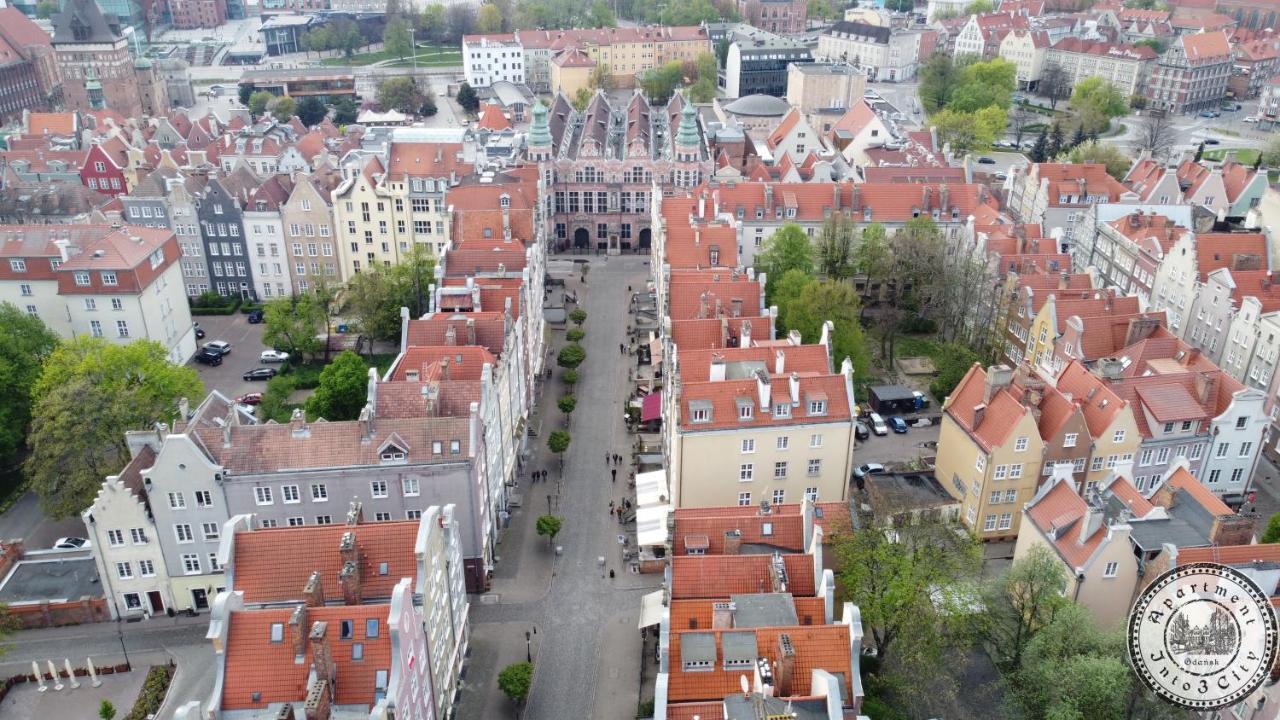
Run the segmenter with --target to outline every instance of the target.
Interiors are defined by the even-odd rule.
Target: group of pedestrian
[[[620,354],[625,355],[627,354],[627,349],[625,345],[626,344],[620,343]]]
[[[611,499],[609,505],[610,508],[609,513],[616,516],[619,524],[623,524],[625,512],[632,507],[631,501],[624,497],[619,503]]]
[[[534,470],[531,474],[531,483],[546,482],[547,478],[547,471],[543,470]]]
[[[606,466],[613,466],[615,465],[620,466],[622,460],[622,456],[615,453],[606,453]]]

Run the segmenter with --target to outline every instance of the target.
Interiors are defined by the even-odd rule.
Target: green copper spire
[[[539,101],[535,101],[533,111],[533,120],[527,143],[534,147],[550,147],[552,142],[547,119],[548,109]]]
[[[691,102],[685,99],[684,105],[681,111],[681,116],[676,139],[676,144],[684,146],[689,146],[696,147],[699,143],[699,139],[695,117],[695,111]]]

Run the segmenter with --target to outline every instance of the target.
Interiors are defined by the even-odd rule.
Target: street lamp
[[[122,630],[123,619],[117,614],[117,619],[116,617],[118,640],[119,639],[122,649],[126,666],[130,669],[132,669],[127,652],[124,636]]]
[[[531,647],[531,633],[528,631],[525,632],[526,637],[527,661],[531,663],[532,662]]]

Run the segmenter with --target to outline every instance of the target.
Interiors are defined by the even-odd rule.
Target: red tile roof
[[[1231,60],[1233,56],[1227,34],[1222,31],[1215,31],[1180,36],[1187,60],[1194,65],[1207,62],[1221,62]],[[1204,26],[1201,21],[1193,21],[1200,27]],[[1229,23],[1231,18],[1225,18]]]
[[[497,360],[490,351],[482,347],[472,346],[411,346],[404,353],[394,370],[391,379],[398,381],[407,380],[409,371],[417,371],[421,380],[436,372],[442,372],[447,361],[449,379],[460,381],[481,380],[482,365],[489,364],[496,369]]]
[[[779,655],[779,636],[787,634],[795,651],[795,661],[792,684],[792,696],[796,690],[807,691],[812,669],[822,669],[842,679],[841,695],[845,698],[852,697],[850,635],[848,626],[837,624],[739,630],[689,631],[671,634],[668,698],[673,702],[719,699],[740,691],[740,669],[724,670],[723,653],[719,649],[722,636],[730,632],[755,632],[759,655],[774,663]],[[710,632],[714,634],[717,648],[717,660],[710,671],[703,669],[685,672],[680,660],[680,645],[682,636],[694,632]]]
[[[1107,527],[1101,526],[1085,540],[1081,540],[1079,523],[1086,513],[1088,504],[1072,487],[1070,483],[1063,481],[1056,483],[1048,492],[1027,506],[1027,515],[1040,531],[1044,533],[1064,560],[1072,569],[1082,567],[1098,548],[1107,534]]]
[[[1198,504],[1215,517],[1226,516],[1231,516],[1235,514],[1221,499],[1220,497],[1212,492],[1184,467],[1179,466],[1166,481],[1166,485],[1174,489],[1181,489],[1188,493]]]
[[[788,375],[794,371],[804,376],[832,373],[828,348],[819,344],[809,344],[774,348],[755,347],[747,348],[704,349],[683,349],[680,353],[680,376],[682,383],[710,381],[710,369],[714,360],[721,360],[727,363],[749,362],[755,364],[763,364],[769,374],[775,374],[777,354],[781,353],[784,358],[783,374]]]
[[[757,280],[733,279],[729,270],[724,270],[714,274],[707,272],[699,276],[683,276],[679,282],[673,272],[668,303],[668,314],[673,320],[704,319],[732,315],[735,307],[740,308],[739,316],[759,316],[762,311],[761,285]]]
[[[756,340],[765,340],[771,338],[771,318],[764,316],[753,317],[671,320],[671,337],[676,346],[681,349],[712,349],[726,347],[726,336],[737,339],[741,338],[744,324],[749,324],[752,338]]]
[[[462,158],[464,147],[462,143],[409,142],[392,142],[387,170],[387,180],[402,181],[407,177],[428,178],[449,178],[452,173],[460,177],[471,174],[474,170],[474,164],[465,162]]]
[[[1111,425],[1117,416],[1123,412],[1128,405],[1106,382],[1086,369],[1079,361],[1073,360],[1060,373],[1057,382],[1057,388],[1060,392],[1070,395],[1072,399],[1082,410],[1091,435],[1095,438],[1100,437]]]
[[[789,397],[789,378],[786,374],[771,376],[771,406],[767,412],[760,412],[757,390],[758,381],[754,379],[699,382],[684,382],[680,398],[680,428],[687,432],[718,430],[729,428],[770,427],[847,421],[851,416],[844,376],[838,375],[803,376],[799,378],[799,406],[792,410],[790,417],[774,417],[772,406]],[[703,422],[693,422],[691,407],[710,405],[710,420]],[[813,415],[808,412],[808,399],[820,399],[826,402],[825,413]],[[739,419],[739,400],[749,402],[754,409],[749,419]]]
[[[1004,444],[1017,423],[1030,411],[1004,389],[997,390],[986,403],[986,409],[981,423],[974,427],[975,414],[974,408],[983,403],[987,374],[980,364],[975,363],[948,398],[943,410],[949,415],[986,451]]]
[[[302,702],[305,698],[315,642],[308,640],[304,662],[295,664],[293,646],[289,641],[287,627],[293,609],[242,610],[231,613],[225,658],[226,674],[222,697],[223,710],[264,709],[271,703]],[[334,705],[372,706],[377,699],[375,677],[378,670],[389,670],[391,665],[391,635],[386,623],[390,613],[388,604],[307,608],[307,625],[322,621],[327,623],[326,638],[336,670]],[[272,643],[270,639],[272,624],[285,624],[284,641]],[[377,638],[365,637],[367,620],[378,620],[380,628]],[[352,621],[353,637],[344,640],[339,635],[342,620]],[[352,645],[358,642],[363,644],[363,660],[352,660]]]
[[[33,112],[28,115],[28,125],[26,129],[27,134],[40,136],[51,135],[74,136],[76,131],[76,115],[71,112],[55,113]]]
[[[131,226],[108,231],[95,241],[86,242],[81,248],[81,252],[62,264],[61,269],[66,270],[86,269],[91,270],[132,270],[147,260],[153,253],[175,237],[173,231],[167,229]]]
[[[1226,565],[1241,566],[1260,562],[1273,563],[1280,562],[1280,542],[1260,544],[1217,546],[1189,548],[1180,548],[1177,557],[1177,566],[1202,562],[1212,562]]]
[[[480,115],[477,120],[477,127],[493,131],[503,131],[511,128],[511,124],[504,114],[500,106],[494,103],[486,103],[481,109]]]
[[[1054,44],[1051,49],[1058,51],[1099,56],[1104,56],[1115,59],[1128,60],[1137,62],[1153,60],[1158,56],[1149,46],[1137,46],[1126,44],[1117,44],[1099,40],[1090,40],[1074,37],[1067,37]]]
[[[673,554],[687,555],[687,541],[691,538],[706,538],[705,555],[720,555],[724,554],[724,534],[728,531],[741,530],[741,542],[745,544],[761,544],[774,546],[798,553],[806,552],[800,504],[775,505],[769,514],[762,514],[758,506],[736,506],[712,508],[688,508],[675,510],[675,527],[673,533]],[[770,536],[763,533],[767,524],[771,532]]]
[[[448,337],[452,328],[454,341],[451,345],[462,346],[472,344],[468,338],[468,326],[474,327],[475,335],[475,344],[485,348],[499,358],[503,353],[505,340],[505,323],[502,313],[493,312],[451,314],[439,313],[430,314],[418,319],[411,319],[408,324],[408,346],[449,346]]]
[[[340,548],[342,537],[349,532],[355,535],[363,580],[361,599],[367,601],[390,598],[394,587],[402,578],[415,576],[417,571],[414,548],[420,522],[415,520],[384,522],[366,522],[355,526],[337,525],[313,525],[237,532],[234,539],[233,590],[244,592],[245,604],[257,604],[304,601],[303,590],[312,572],[320,572],[321,586],[326,602],[341,602],[344,597],[337,578],[344,564]],[[389,572],[381,574],[379,565],[385,561]]]
[[[753,555],[677,555],[672,558],[672,599],[719,598],[737,594],[772,592],[771,554]],[[804,554],[782,554],[789,583],[786,591],[795,596],[814,597],[816,589],[812,556]]]
[[[1048,203],[1052,207],[1073,207],[1087,204],[1082,195],[1093,197],[1104,197],[1109,201],[1113,202],[1130,190],[1107,173],[1105,165],[1099,164],[1067,163],[1040,163],[1032,166],[1039,179],[1049,181]],[[1072,37],[1058,43],[1073,41],[1080,42]],[[1151,52],[1145,45],[1142,49]]]

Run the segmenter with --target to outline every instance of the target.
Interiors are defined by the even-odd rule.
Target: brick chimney
[[[776,696],[781,697],[790,697],[793,693],[792,683],[795,672],[796,652],[788,633],[781,633],[778,638],[778,651],[775,675]]]
[[[942,184],[939,190],[940,210],[944,212],[948,211],[950,207],[949,202],[950,198],[949,195],[950,193],[949,188],[946,184]]]
[[[771,592],[778,593],[787,592],[788,581],[788,577],[783,558],[781,553],[776,552],[772,555],[770,563],[771,587]]]
[[[973,414],[972,429],[977,430],[985,418],[986,407],[988,406],[984,403],[973,406]]]
[[[340,553],[343,563],[343,567],[339,574],[339,581],[345,604],[352,605],[359,605],[362,592],[362,580],[361,559],[354,532],[345,532],[342,537],[340,543]]]
[[[455,326],[451,323],[447,327],[444,339],[444,344],[447,346],[457,346],[457,335]]]
[[[295,720],[295,712],[292,704],[286,704],[280,708],[275,717],[274,720]]]
[[[833,192],[832,207],[833,212],[838,212],[841,208],[841,199],[842,189],[840,183],[832,183]]]
[[[1125,345],[1126,347],[1147,338],[1160,326],[1160,320],[1156,317],[1148,316],[1132,317],[1128,322],[1128,327],[1126,332]]]
[[[1197,347],[1192,347],[1185,351],[1181,360],[1182,364],[1187,367],[1190,367],[1198,361],[1201,355],[1201,350]]]
[[[306,605],[310,607],[322,607],[325,603],[325,598],[321,582],[321,574],[317,571],[313,571],[310,576],[303,590],[303,600]]]
[[[304,709],[304,717],[308,720],[329,720],[335,690],[336,670],[327,635],[327,622],[317,621],[312,626],[309,637],[312,647],[312,667],[316,676],[308,688]]]
[[[474,318],[466,318],[467,344],[472,346],[476,345],[476,331]]]
[[[742,539],[742,535],[740,530],[735,529],[724,532],[724,541],[723,554],[728,555],[738,555],[740,551]]]
[[[287,636],[294,653],[294,664],[300,664],[304,661],[306,654],[306,644],[309,630],[307,608],[306,604],[299,604],[294,610],[287,624]]]
[[[733,626],[733,616],[736,608],[733,602],[729,601],[727,602],[715,602],[713,606],[712,629],[731,629]]]
[[[1195,379],[1195,388],[1198,401],[1203,405],[1208,404],[1212,398],[1216,389],[1217,379],[1215,373],[1211,372],[1201,372],[1196,374]]]

